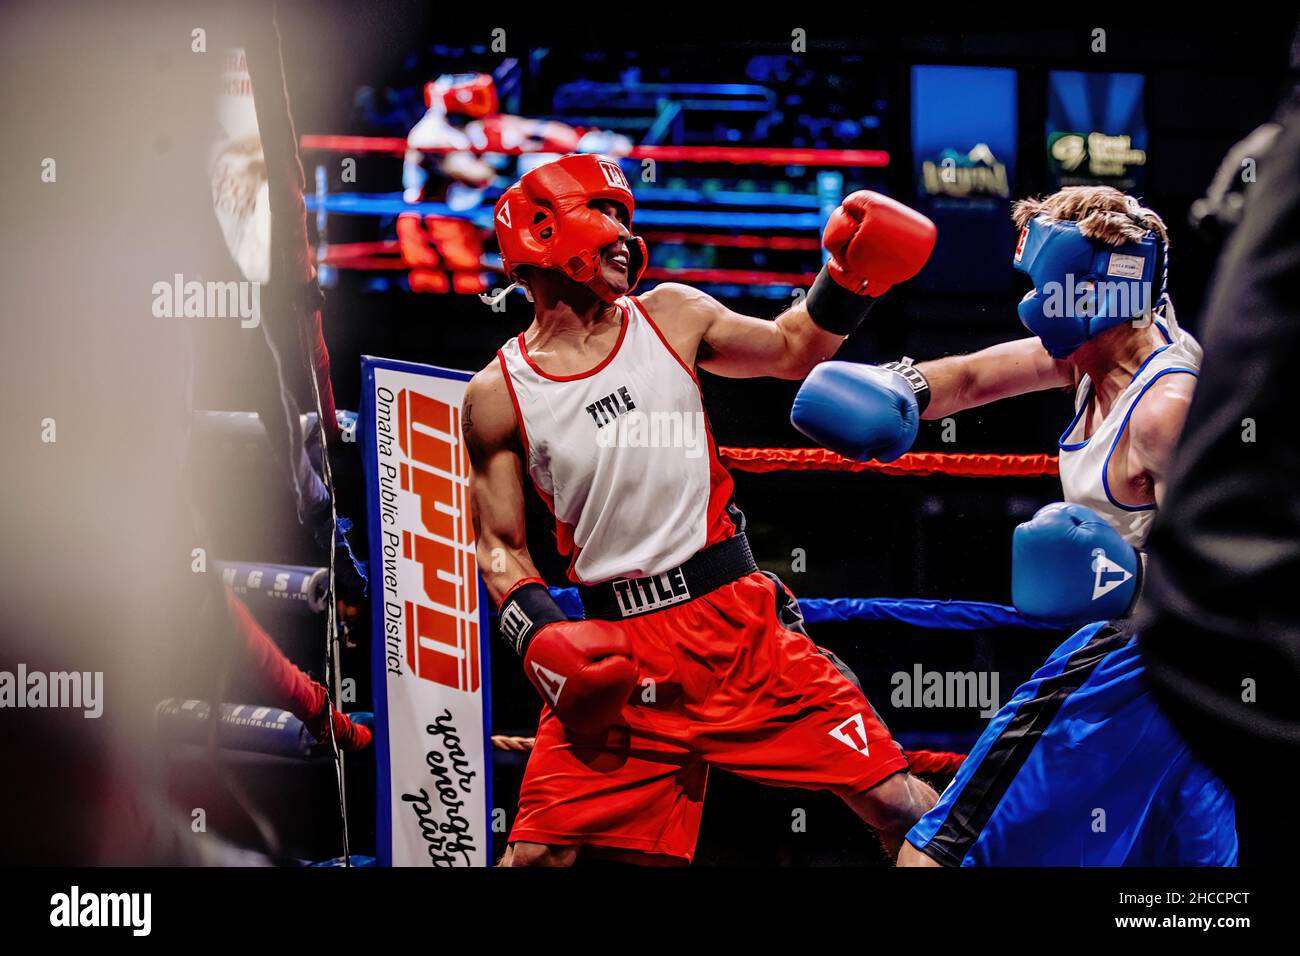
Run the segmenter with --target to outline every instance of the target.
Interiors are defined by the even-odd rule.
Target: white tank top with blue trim
[[[1100,421],[1095,420],[1091,436],[1084,436],[1086,413],[1093,396],[1092,384],[1086,374],[1081,381],[1075,395],[1075,416],[1059,441],[1059,470],[1065,501],[1086,506],[1101,514],[1130,545],[1142,550],[1156,511],[1155,504],[1132,505],[1116,499],[1116,490],[1110,486],[1107,473],[1111,458],[1136,405],[1156,381],[1169,374],[1199,374],[1201,349],[1194,338],[1174,324],[1156,323],[1166,342],[1148,357]]]

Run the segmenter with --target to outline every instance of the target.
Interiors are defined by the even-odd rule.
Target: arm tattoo
[[[471,440],[471,434],[473,430],[472,415],[472,404],[467,401],[464,405],[461,414],[461,424],[463,437],[468,445]]]

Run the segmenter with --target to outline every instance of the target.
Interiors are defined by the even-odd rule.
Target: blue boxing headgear
[[[1040,339],[1053,358],[1065,358],[1086,341],[1111,328],[1141,317],[1155,307],[1152,294],[1161,249],[1159,237],[1151,231],[1140,240],[1115,246],[1091,240],[1081,233],[1078,223],[1039,216],[1031,220],[1021,232],[1014,259],[1015,268],[1031,276],[1035,288],[1022,299],[1017,310],[1023,324]],[[1160,297],[1164,295],[1162,275]]]

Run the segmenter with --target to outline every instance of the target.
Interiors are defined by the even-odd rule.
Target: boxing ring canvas
[[[362,429],[368,517],[377,772],[377,841],[380,863],[395,866],[487,866],[491,859],[491,784],[488,603],[478,576],[468,501],[469,464],[460,429],[460,410],[469,373],[366,356],[362,360]]]

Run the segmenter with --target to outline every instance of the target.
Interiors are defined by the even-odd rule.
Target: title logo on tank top
[[[627,387],[623,387],[584,407],[597,428],[597,443],[602,447],[629,448],[683,448],[686,457],[692,459],[701,457],[707,449],[707,425],[703,412],[685,413],[679,410],[646,412],[639,410]]]
[[[635,404],[626,386],[622,386],[616,391],[592,403],[587,405],[585,409],[599,428],[614,421],[620,416],[636,408]]]

